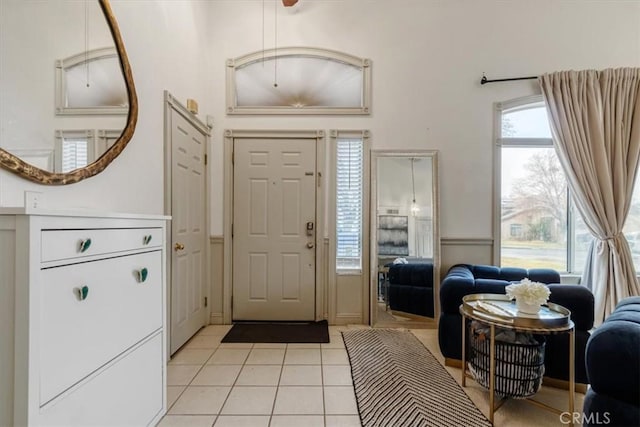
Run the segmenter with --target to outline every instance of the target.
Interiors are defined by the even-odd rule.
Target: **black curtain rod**
[[[483,75],[480,82],[482,86],[483,85],[487,83],[502,82],[508,81],[525,80],[537,79],[538,77],[537,76],[523,77],[512,78],[498,79],[493,79],[489,80],[485,75]]]

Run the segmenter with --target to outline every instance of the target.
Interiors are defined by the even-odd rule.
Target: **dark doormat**
[[[236,323],[220,342],[225,343],[329,343],[329,339],[328,324],[326,320],[317,322],[299,323],[284,322],[278,323],[252,322],[253,323]]]

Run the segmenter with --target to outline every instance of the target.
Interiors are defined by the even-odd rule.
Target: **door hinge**
[[[204,165],[207,165],[208,163],[208,156],[206,153],[204,156]]]
[[[204,307],[208,307],[208,297],[204,297]]]
[[[231,227],[231,236],[233,239],[234,235],[234,225],[232,222]]]

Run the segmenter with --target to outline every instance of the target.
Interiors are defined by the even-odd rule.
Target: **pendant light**
[[[412,189],[412,193],[413,197],[412,202],[410,209],[412,216],[416,216],[419,213],[420,209],[416,202],[415,189],[414,163],[415,159],[416,158],[411,158],[411,171]]]

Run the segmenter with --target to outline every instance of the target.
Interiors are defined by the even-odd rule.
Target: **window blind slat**
[[[359,139],[338,139],[337,144],[337,155],[336,162],[337,166],[336,177],[336,237],[337,243],[336,248],[337,254],[336,265],[338,269],[361,269],[362,246],[363,170],[363,141]]]

